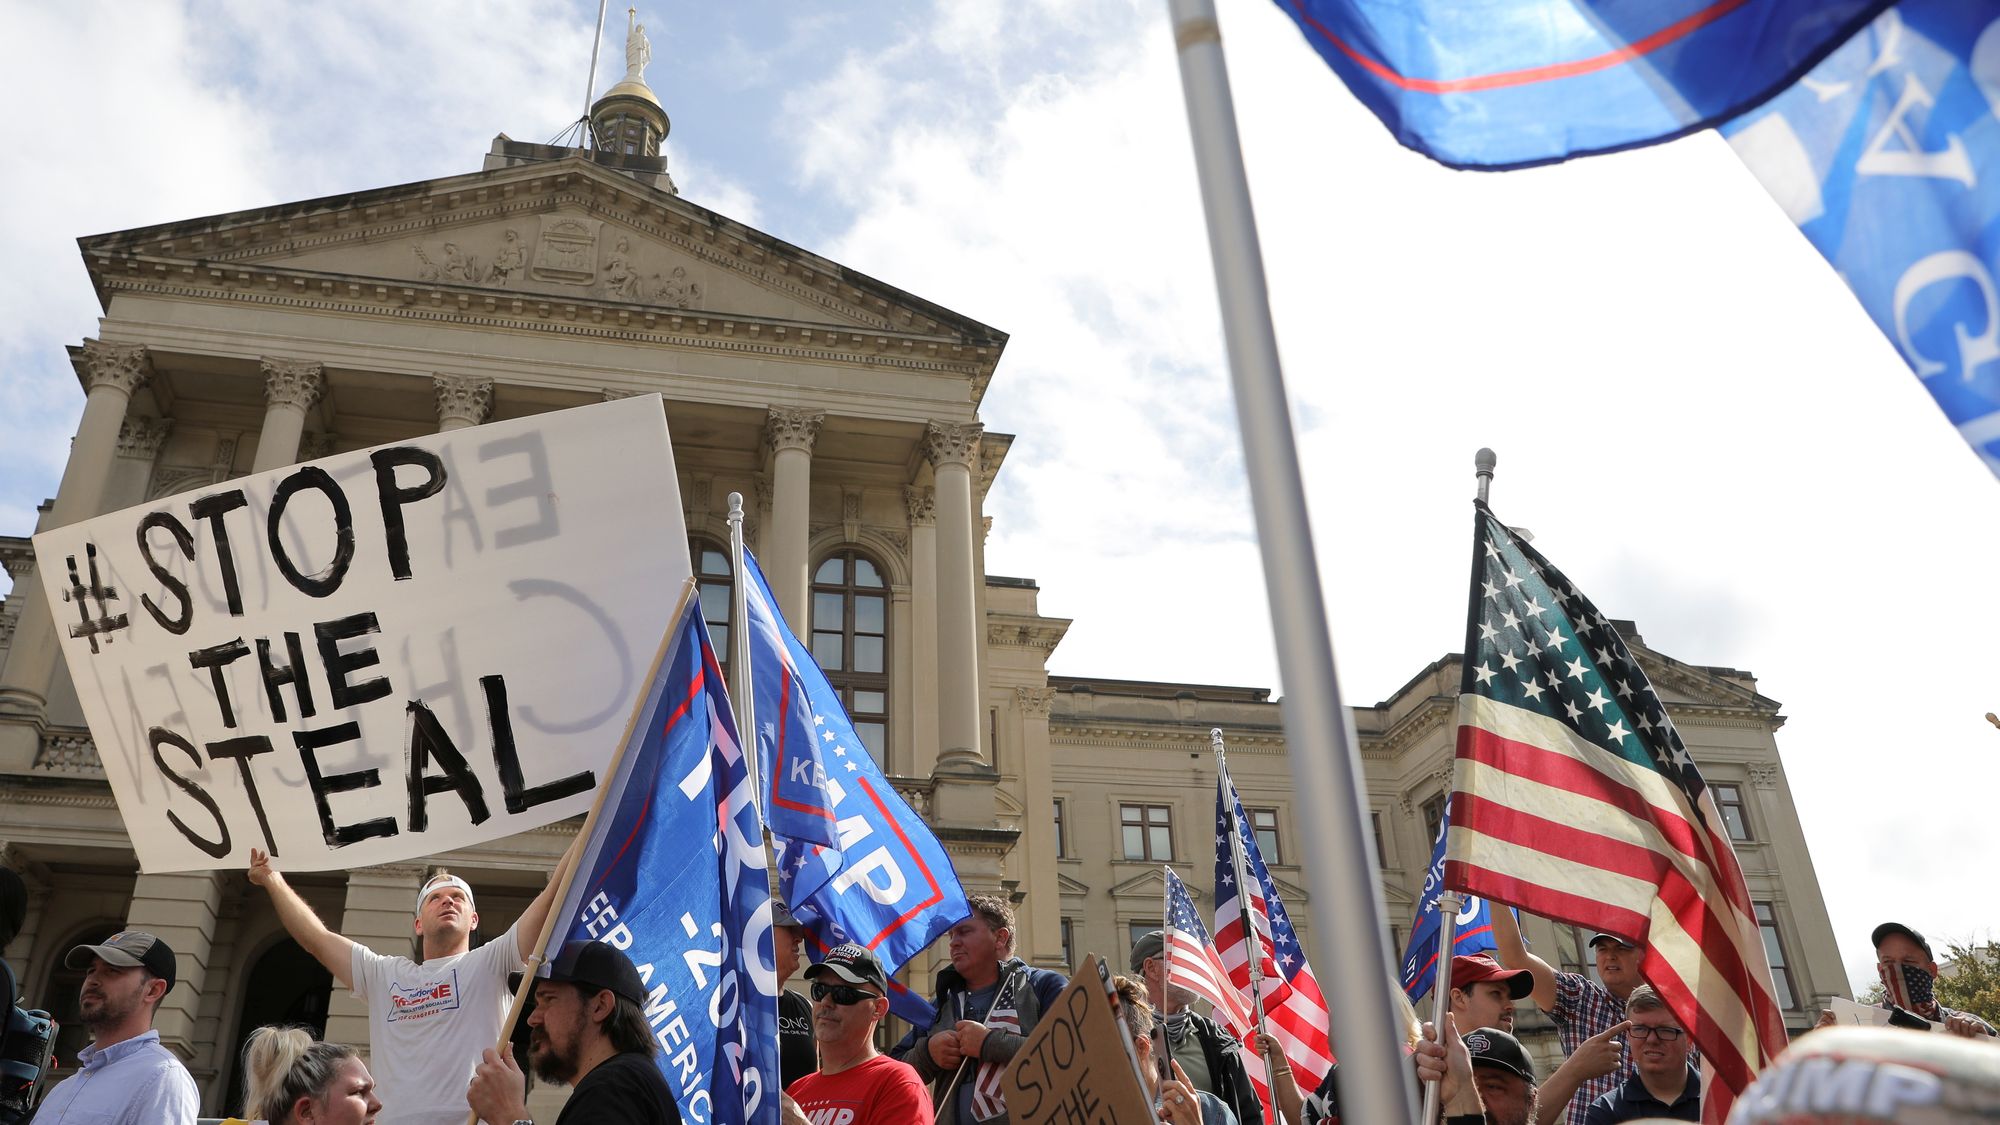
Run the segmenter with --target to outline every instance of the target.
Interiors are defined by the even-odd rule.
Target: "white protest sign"
[[[251,846],[268,849],[283,870],[348,869],[424,855],[505,836],[587,810],[665,630],[690,564],[673,459],[660,398],[643,396],[417,438],[238,479],[34,536],[36,556],[78,695],[141,867],[148,872],[245,867]]]

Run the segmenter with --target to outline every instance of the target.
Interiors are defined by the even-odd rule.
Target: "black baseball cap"
[[[1142,971],[1145,960],[1162,956],[1164,951],[1164,933],[1160,930],[1154,930],[1143,935],[1136,940],[1132,948],[1129,959],[1130,968],[1134,972]]]
[[[1518,1076],[1531,1085],[1537,1084],[1533,1066],[1522,1044],[1511,1034],[1495,1028],[1480,1028],[1464,1035],[1463,1040],[1475,1068],[1483,1066],[1504,1070]]]
[[[641,1006],[645,1005],[647,993],[643,980],[627,955],[615,947],[600,941],[578,940],[567,942],[551,964],[548,980],[571,982],[612,992]]]
[[[109,964],[120,967],[144,967],[151,975],[166,980],[170,990],[176,980],[176,956],[163,940],[148,932],[128,930],[115,933],[101,943],[79,945],[68,951],[64,963],[68,969],[86,969],[92,958],[100,958]]]
[[[887,975],[879,961],[872,952],[860,944],[849,942],[836,947],[828,953],[823,960],[808,967],[803,973],[805,979],[812,980],[820,976],[830,974],[850,984],[870,984],[887,994]]]
[[[1888,936],[1899,935],[1906,937],[1922,948],[1927,958],[1935,960],[1931,947],[1923,935],[1909,927],[1897,922],[1885,922],[1875,928],[1871,936],[1871,947],[1879,948]]]
[[[1596,932],[1587,943],[1588,947],[1594,950],[1599,943],[1605,941],[1610,941],[1629,948],[1637,948],[1637,944],[1617,935],[1606,932]]]

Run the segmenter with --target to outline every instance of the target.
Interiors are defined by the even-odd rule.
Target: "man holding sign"
[[[413,931],[422,944],[422,962],[378,953],[328,928],[259,849],[253,849],[248,878],[266,889],[287,932],[343,985],[367,1002],[369,1008],[371,1067],[383,1105],[379,1125],[463,1125],[466,1115],[464,1091],[483,1052],[497,1043],[509,1004],[508,975],[523,968],[552,906],[558,877],[551,880],[506,933],[473,952],[469,940],[479,921],[470,886],[456,876],[440,873],[427,882],[417,895]],[[566,852],[556,869],[562,871],[573,858]]]

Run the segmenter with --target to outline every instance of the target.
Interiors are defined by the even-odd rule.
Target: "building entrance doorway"
[[[257,961],[246,978],[238,1028],[230,1058],[228,1096],[222,1112],[227,1114],[240,1112],[246,1077],[242,1061],[243,1049],[252,1030],[265,1025],[310,1027],[316,1038],[324,1036],[332,987],[332,976],[296,942],[288,938],[268,949]]]

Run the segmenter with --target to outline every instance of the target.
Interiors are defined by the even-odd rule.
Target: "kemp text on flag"
[[[1227,772],[1219,770],[1216,827],[1217,852],[1214,932],[1216,951],[1246,1009],[1253,1011],[1249,957],[1259,957],[1260,988],[1267,1032],[1277,1039],[1303,1090],[1315,1090],[1333,1063],[1326,1003],[1262,857]],[[1253,1049],[1243,1060],[1268,1107],[1270,1101],[1261,1059]],[[1246,885],[1238,887],[1231,838],[1242,848]]]
[[[1534,548],[1517,537],[1481,503],[1477,505],[1473,574],[1445,869],[1445,886],[1515,905],[1556,920],[1618,935],[1644,948],[1641,971],[1697,1043],[1711,1077],[1704,1100],[1704,1121],[1723,1121],[1732,1100],[1787,1042],[1760,931],[1735,854],[1707,788],[1642,668],[1609,620]]]
[[[850,940],[868,947],[892,975],[942,933],[970,914],[970,907],[948,855],[929,827],[891,786],[855,730],[838,695],[806,647],[788,627],[752,554],[744,552],[750,657],[749,689],[755,692],[761,762],[774,779],[766,786],[774,804],[789,793],[802,807],[823,801],[827,816],[802,817],[807,824],[826,823],[835,830],[831,842],[787,835],[772,823],[781,892],[819,953]],[[923,1028],[935,1017],[929,1002],[891,979],[890,998],[895,1013]]]
[[[1669,140],[1716,124],[1763,102],[1793,83],[1892,0],[1514,0],[1473,4],[1458,0],[1406,0],[1392,4],[1356,0],[1276,0],[1346,86],[1386,125],[1399,142],[1450,166],[1495,170],[1545,163]]]
[[[656,1059],[686,1119],[730,1125],[776,1125],[780,1121],[777,992],[769,885],[759,822],[746,762],[735,735],[731,709],[697,601],[689,598],[659,661],[577,861],[577,870],[556,913],[548,960],[569,940],[600,940],[621,949],[632,959],[650,992],[643,1012],[662,1049]]]

